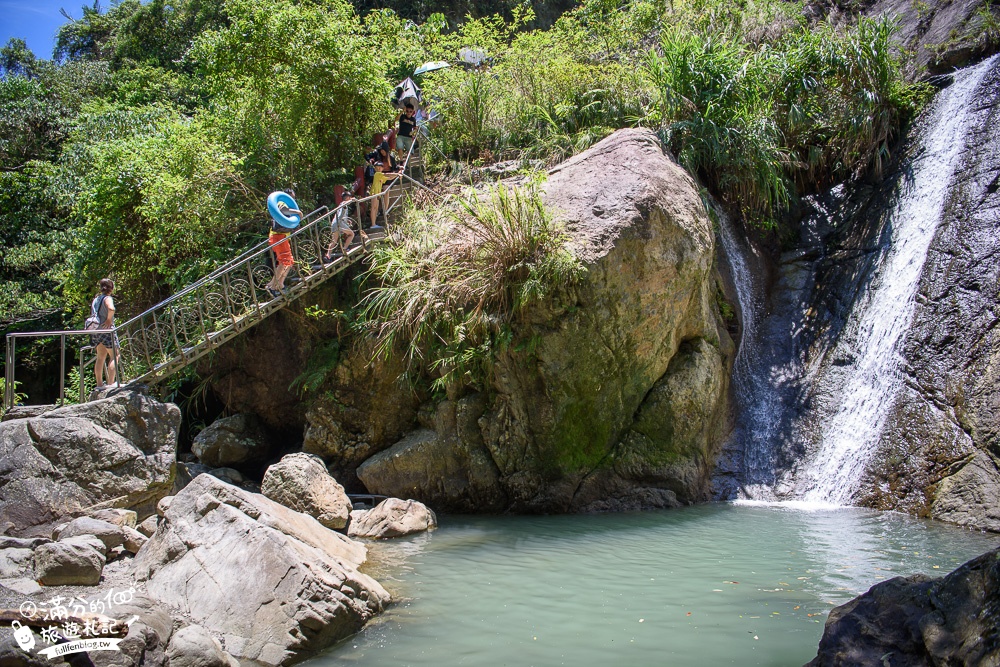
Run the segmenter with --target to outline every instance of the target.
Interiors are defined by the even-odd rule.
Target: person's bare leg
[[[380,199],[376,197],[369,202],[370,220],[370,226],[375,226],[377,216],[379,207],[379,203]]]
[[[94,369],[96,384],[97,388],[103,385],[104,366],[109,354],[109,350],[102,344],[97,344],[96,351],[97,356]],[[109,378],[111,374],[109,370]]]
[[[280,290],[284,289],[284,282],[287,275],[291,268],[291,265],[279,265],[279,268],[276,270],[274,283],[275,285],[275,289]]]
[[[118,349],[116,348],[108,354],[108,363],[107,367],[108,385],[112,385],[116,383],[117,371],[117,363]]]

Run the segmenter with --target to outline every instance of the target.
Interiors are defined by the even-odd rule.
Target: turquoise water
[[[372,545],[372,556],[387,563],[370,570],[399,601],[361,633],[307,663],[311,667],[339,665],[387,666],[514,665],[632,666],[801,665],[814,657],[828,611],[885,579],[919,572],[942,576],[970,558],[1000,545],[1000,537],[900,515],[853,509],[805,511],[784,507],[713,504],[663,512],[543,517],[442,517],[442,527],[432,533]]]

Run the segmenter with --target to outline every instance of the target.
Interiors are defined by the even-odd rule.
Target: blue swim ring
[[[285,192],[281,191],[271,192],[267,199],[267,204],[268,210],[273,219],[282,227],[289,229],[294,229],[300,224],[300,216],[296,215],[286,216],[278,208],[278,203],[283,203],[292,209],[298,209],[298,206],[293,198]]]

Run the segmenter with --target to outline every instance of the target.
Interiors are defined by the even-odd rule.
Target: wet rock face
[[[659,507],[708,498],[708,478],[725,425],[727,380],[733,347],[715,302],[720,282],[714,263],[715,250],[712,226],[692,179],[665,153],[652,132],[623,129],[550,172],[544,197],[547,209],[567,226],[570,247],[586,266],[586,274],[565,299],[532,306],[524,316],[524,335],[538,342],[531,355],[511,350],[498,358],[490,397],[462,396],[422,408],[420,426],[388,450],[369,459],[357,472],[371,492],[419,499],[436,508],[470,511],[574,511],[613,507],[599,504],[614,499]]]
[[[887,655],[892,665],[961,665],[965,666],[994,665],[1000,663],[1000,550],[994,550],[965,564],[942,579],[932,580],[924,575],[893,579],[875,585],[865,594],[833,610],[828,618],[817,656],[807,667],[840,667],[883,664]]]
[[[918,283],[912,317],[904,326],[899,345],[899,391],[880,398],[891,408],[854,502],[872,507],[935,517],[976,528],[1000,530],[998,455],[1000,444],[1000,334],[996,310],[1000,247],[1000,201],[996,180],[1000,175],[1000,63],[995,63],[967,102],[969,121],[963,127],[969,134],[940,218],[924,222],[936,229]],[[838,342],[857,340],[849,322],[853,309],[862,307],[865,293],[881,279],[877,263],[892,236],[886,220],[915,163],[923,158],[915,132],[883,184],[840,187],[811,203],[815,210],[804,219],[799,244],[781,255],[770,297],[770,312],[752,345],[756,352],[754,383],[768,390],[757,393],[737,422],[744,426],[774,424],[759,430],[757,440],[774,444],[763,476],[755,481],[771,485],[777,498],[793,497],[805,490],[801,466],[815,456],[822,420],[841,406],[846,379],[865,350]],[[733,493],[731,479],[746,475],[752,457],[745,451],[728,453],[727,466],[716,479],[724,495]]]
[[[110,398],[49,411],[39,416],[0,422],[0,529],[12,535],[48,535],[61,518],[75,516],[100,503],[112,503],[148,515],[159,499],[169,493],[173,480],[177,435],[181,418],[179,409],[175,405],[161,403],[135,392],[122,392]]]
[[[902,353],[907,362],[899,398],[882,437],[880,464],[871,471],[865,502],[873,506],[925,514],[971,527],[1000,531],[1000,386],[1000,313],[997,309],[1000,273],[1000,64],[994,66],[972,105],[977,110],[964,158],[923,269],[913,320]]]

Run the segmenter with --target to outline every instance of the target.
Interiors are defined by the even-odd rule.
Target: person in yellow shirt
[[[382,194],[382,197],[377,197],[370,202],[369,207],[371,228],[377,228],[376,220],[379,213],[379,203],[381,200],[382,215],[383,221],[385,218],[385,211],[388,206],[388,193],[386,189],[386,184],[398,178],[399,173],[387,171],[386,167],[383,162],[376,162],[374,166],[375,172],[372,181],[370,192],[371,195],[377,195]]]

